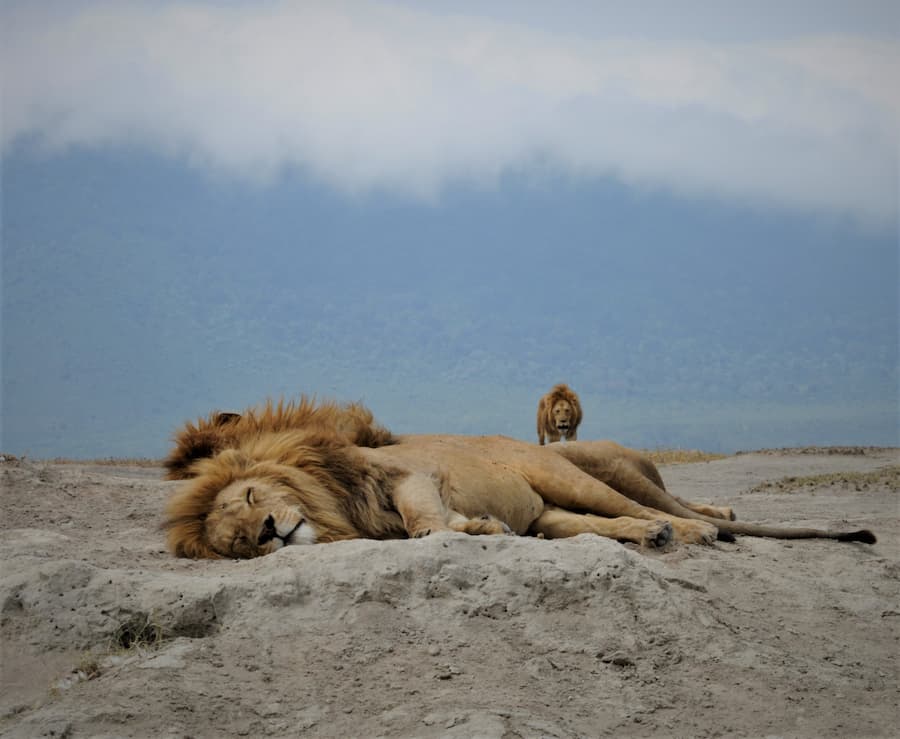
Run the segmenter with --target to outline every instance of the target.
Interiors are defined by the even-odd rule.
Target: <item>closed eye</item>
[[[248,487],[246,491],[246,503],[251,506],[254,504],[253,493],[253,487]]]

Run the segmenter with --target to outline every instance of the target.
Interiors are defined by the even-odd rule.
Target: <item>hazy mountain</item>
[[[586,411],[582,437],[607,437],[642,446],[703,446],[711,450],[812,443],[897,444],[897,234],[868,231],[846,222],[745,211],[707,200],[690,202],[612,184],[511,175],[493,191],[451,190],[433,203],[414,203],[382,193],[349,198],[331,193],[295,172],[266,188],[220,180],[164,159],[121,150],[44,157],[20,148],[2,162],[2,450],[41,456],[160,455],[177,423],[213,408],[239,408],[272,395],[306,393],[367,401],[380,419],[398,431],[500,432],[532,440],[536,399],[556,381],[567,380],[582,396]]]

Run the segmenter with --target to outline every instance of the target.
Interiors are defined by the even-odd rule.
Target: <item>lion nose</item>
[[[269,514],[263,524],[263,529],[258,538],[258,545],[261,545],[273,539],[276,534],[274,515]]]

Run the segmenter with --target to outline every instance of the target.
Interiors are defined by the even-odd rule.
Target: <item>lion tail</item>
[[[783,539],[810,539],[814,538],[829,539],[845,542],[860,542],[868,544],[875,544],[877,540],[876,536],[870,530],[865,529],[848,532],[838,532],[829,530],[772,526],[734,521],[724,521],[696,514],[693,518],[699,518],[714,524],[722,531],[732,534],[756,536]]]

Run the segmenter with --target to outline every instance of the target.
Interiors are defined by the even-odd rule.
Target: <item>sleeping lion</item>
[[[544,445],[546,437],[551,442],[557,442],[562,438],[569,442],[577,439],[577,429],[582,419],[582,411],[578,395],[565,384],[561,383],[556,385],[546,394],[539,401],[536,421],[539,444]]]
[[[608,441],[580,441],[543,447],[500,436],[415,435],[394,437],[360,404],[314,403],[304,398],[297,403],[271,404],[239,414],[215,414],[183,427],[166,462],[169,478],[185,480],[168,503],[165,522],[170,549],[178,556],[198,558],[248,558],[269,554],[285,546],[360,538],[383,539],[420,537],[444,530],[473,534],[528,534],[556,538],[588,533],[660,548],[672,541],[707,544],[739,534],[785,538],[824,538],[875,543],[874,535],[866,530],[843,533],[806,528],[788,529],[733,521],[730,510],[690,503],[669,495],[653,462],[639,453]]]

